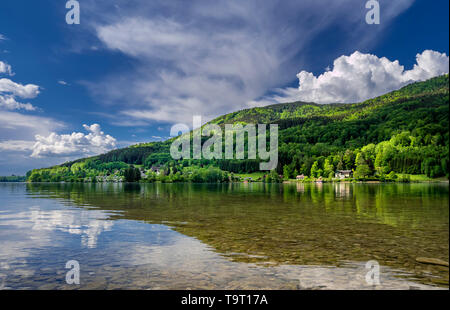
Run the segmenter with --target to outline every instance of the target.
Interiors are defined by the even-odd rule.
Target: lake
[[[0,288],[9,289],[443,289],[448,289],[449,267],[416,262],[416,258],[425,257],[449,261],[449,183],[411,184],[352,184],[348,183],[322,184],[266,184],[260,183],[204,184],[120,184],[0,183]],[[66,262],[76,260],[80,267],[80,284],[66,284]],[[377,263],[380,267],[380,285],[366,282],[366,276]]]

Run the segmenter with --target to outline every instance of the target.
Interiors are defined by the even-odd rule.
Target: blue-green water
[[[0,183],[0,288],[12,289],[295,289],[448,288],[448,267],[418,263],[416,257],[436,258],[448,262],[449,230],[449,184],[259,184],[42,184]],[[369,285],[365,279],[368,270],[365,265],[368,260],[376,260],[381,265],[380,286]],[[67,285],[65,264],[70,260],[78,260],[80,267],[80,284]]]

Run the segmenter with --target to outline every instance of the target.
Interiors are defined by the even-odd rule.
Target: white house
[[[343,179],[348,178],[352,178],[353,176],[353,171],[351,170],[337,170],[335,173],[335,178]]]

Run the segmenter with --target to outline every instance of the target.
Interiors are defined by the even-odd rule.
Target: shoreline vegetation
[[[10,176],[0,176],[0,182],[25,182],[26,180],[26,176],[20,176],[12,175]]]
[[[449,183],[449,180],[439,178],[426,181],[412,181],[408,182],[398,181],[378,181],[350,180],[337,180],[317,182],[313,181],[308,181],[288,180],[276,183],[280,184],[315,183],[322,183],[363,184],[379,184],[386,183],[391,184],[424,183]],[[62,182],[43,181],[39,182],[17,181],[0,181],[0,183],[19,183],[36,184],[40,183],[61,184],[113,184],[116,182],[107,182],[103,183],[95,182],[74,182],[76,183],[60,181]],[[213,183],[205,182],[198,183],[188,182],[178,182],[177,184],[181,183],[188,184],[216,184],[249,183],[267,183],[271,184],[276,182],[252,181],[234,181],[232,182]],[[172,183],[158,181],[154,182],[136,181],[138,182],[117,182],[116,184],[146,184],[159,183],[170,184]]]
[[[174,138],[161,142],[142,143],[88,158],[83,158],[56,166],[28,171],[26,175],[27,182],[156,182],[171,183],[182,182],[205,183],[249,182],[260,181],[269,183],[290,182],[359,182],[424,182],[448,180],[449,176],[449,76],[448,74],[422,82],[414,83],[392,92],[360,103],[348,104],[320,104],[301,102],[288,103],[242,110],[218,117],[209,123],[222,127],[228,124],[245,126],[249,124],[278,124],[278,164],[275,170],[263,172],[259,170],[261,158],[248,159],[248,136],[244,140],[244,159],[173,159],[170,154],[170,148]],[[210,136],[202,136],[201,144],[207,143]]]
[[[281,183],[285,184],[308,183],[363,183],[367,184],[374,183],[449,183],[448,177],[430,178],[425,175],[404,175],[400,174],[383,179],[377,178],[358,179],[356,178],[326,178],[328,179],[307,177],[303,179],[287,179],[280,176],[277,177],[273,175],[257,173],[253,174],[234,174],[232,173],[228,175],[228,180],[223,180],[206,182],[202,180],[178,179],[174,181],[169,178],[161,178],[157,176],[153,178],[143,178],[138,180],[128,181],[120,179],[116,180],[113,179],[104,181],[94,181],[90,179],[63,181],[34,181],[34,182],[27,180],[25,176],[20,176],[6,177],[0,176],[0,183],[9,183],[13,182],[18,183],[83,183],[93,184],[98,183],[100,184],[105,183],[191,183],[205,184],[236,183]]]

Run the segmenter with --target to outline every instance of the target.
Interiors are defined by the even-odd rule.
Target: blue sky
[[[67,160],[98,153],[139,142],[158,141],[168,136],[171,125],[178,122],[192,123],[192,115],[199,114],[206,121],[225,113],[249,107],[295,100],[315,101],[320,103],[357,101],[448,71],[449,28],[448,1],[402,0],[380,0],[381,20],[380,25],[369,25],[365,22],[366,0],[321,1],[233,1],[180,0],[148,1],[79,0],[82,20],[78,26],[65,23],[65,0],[51,1],[3,0],[0,4],[0,175],[23,174],[30,169],[61,163]]]

